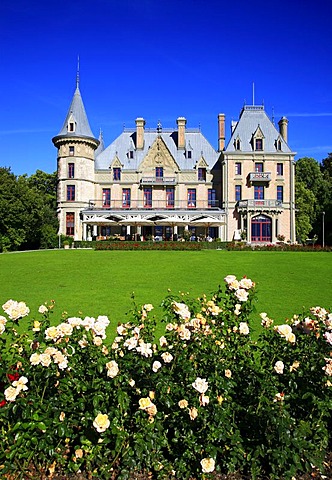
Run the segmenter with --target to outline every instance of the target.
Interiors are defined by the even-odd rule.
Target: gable
[[[171,172],[179,171],[179,167],[174,158],[171,154],[165,143],[159,135],[151,146],[146,155],[140,164],[138,168],[140,171],[149,172],[149,171],[154,172],[156,167],[163,167],[165,171],[173,171]]]

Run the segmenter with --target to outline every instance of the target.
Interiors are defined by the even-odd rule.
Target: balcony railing
[[[238,202],[238,208],[241,209],[256,208],[254,209],[264,208],[268,208],[273,209],[278,208],[282,208],[282,202],[278,200],[273,199],[269,199],[255,200],[251,199],[249,200],[242,200]]]
[[[267,182],[267,183],[271,181],[271,173],[269,172],[251,172],[249,175],[249,180],[251,183],[258,182],[260,183],[265,182],[263,183]]]
[[[141,185],[175,185],[176,181],[176,177],[168,177],[162,176],[164,177],[142,177],[140,181]]]
[[[196,200],[196,202],[190,201],[190,202],[183,200],[174,200],[174,202],[163,200],[152,200],[152,204],[145,202],[142,199],[138,200],[131,199],[130,202],[119,200],[112,200],[108,203],[103,202],[101,199],[94,199],[89,201],[87,209],[92,210],[131,210],[135,209],[150,210],[161,210],[186,209],[190,210],[195,209],[220,209],[220,200]]]

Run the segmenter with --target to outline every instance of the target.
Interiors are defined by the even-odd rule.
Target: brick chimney
[[[142,150],[144,147],[144,134],[145,120],[142,118],[140,117],[136,119],[136,149],[138,150]]]
[[[218,117],[218,149],[219,153],[220,151],[224,150],[225,144],[225,114],[219,114]]]
[[[178,117],[177,119],[178,133],[178,149],[184,149],[185,147],[185,134],[186,122],[187,124],[186,118],[182,117]]]
[[[288,140],[288,120],[286,117],[282,117],[278,123],[279,127],[279,132],[282,137],[287,144]]]

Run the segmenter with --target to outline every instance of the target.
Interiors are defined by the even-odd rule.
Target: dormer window
[[[74,132],[74,122],[70,122],[69,125],[69,130],[70,132]]]
[[[235,150],[240,151],[241,149],[241,142],[239,137],[237,137],[234,142],[234,146]]]
[[[256,151],[263,151],[264,149],[264,135],[260,127],[260,125],[259,124],[256,130],[253,134],[251,142],[253,150]]]
[[[206,168],[203,168],[199,167],[198,170],[198,181],[206,181]]]
[[[187,152],[187,158],[190,159],[192,158],[192,152],[193,151],[189,150]]]
[[[282,150],[282,143],[280,139],[278,139],[277,142],[277,150],[280,151]]]
[[[116,181],[120,181],[121,179],[121,168],[117,167],[114,167],[113,170],[113,180]]]
[[[260,139],[255,139],[255,150],[258,151],[262,151],[263,149],[263,140],[259,138]]]
[[[133,159],[134,157],[134,152],[133,150],[129,150],[127,153],[127,157],[130,159]]]
[[[67,131],[70,132],[75,132],[76,128],[76,124],[74,116],[73,117],[72,113],[68,119],[67,126]]]

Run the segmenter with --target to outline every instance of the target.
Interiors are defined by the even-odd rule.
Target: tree
[[[300,238],[305,237],[304,232],[308,230],[311,224],[312,229],[306,234],[312,236],[316,233],[319,237],[320,244],[322,242],[322,224],[323,212],[330,211],[332,199],[331,192],[331,183],[325,174],[324,175],[320,164],[314,158],[304,157],[297,160],[295,168],[296,184],[297,230],[299,229]],[[312,195],[308,195],[309,191]]]
[[[25,175],[17,177],[7,168],[0,168],[0,182],[1,186],[0,195],[0,250],[14,250],[56,246],[56,237],[58,226],[56,215],[56,183],[54,174],[46,174],[40,171],[33,175],[31,180]]]

